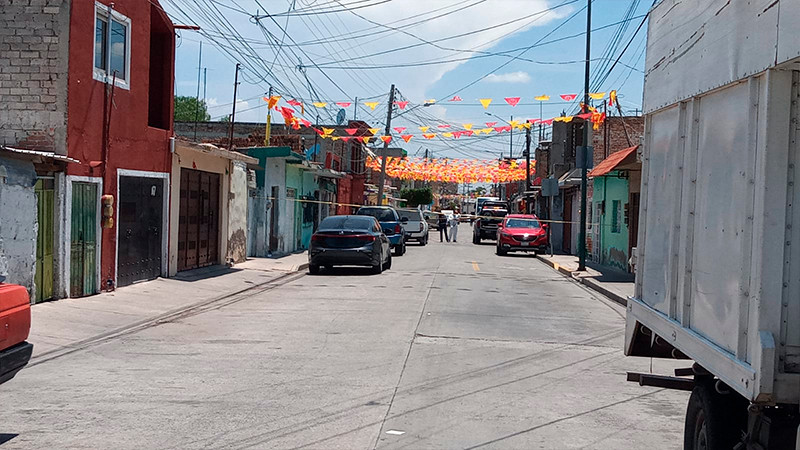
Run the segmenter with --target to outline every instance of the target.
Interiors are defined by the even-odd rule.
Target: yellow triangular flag
[[[336,141],[340,139],[340,137],[336,136],[331,136],[331,139],[334,141]]]
[[[424,133],[427,132],[430,127],[428,126],[422,126],[418,128]]]
[[[367,142],[368,144],[371,137],[369,136],[364,136],[360,138],[362,139],[362,141],[366,144]]]
[[[453,133],[451,132],[444,132],[446,133],[442,133],[442,136],[450,138],[451,137],[453,137]]]
[[[527,123],[522,124],[523,127],[527,129],[530,129],[532,125],[530,122],[525,122]]]
[[[517,127],[517,126],[519,123],[520,122],[516,120],[512,120],[508,123],[513,127]]]
[[[486,98],[484,99],[479,99],[480,102],[485,109],[488,109],[489,104],[493,101],[492,100],[491,98]]]
[[[467,124],[463,124],[463,128],[467,130],[471,130],[473,126],[473,124],[469,123]]]
[[[313,102],[313,105],[318,108],[323,108],[328,105],[327,104],[326,102]]]
[[[380,102],[365,102],[364,104],[369,107],[372,109],[370,110],[375,110],[379,103]]]
[[[482,132],[488,135],[489,134],[493,131],[493,128],[489,127],[490,128],[486,128],[482,129]]]
[[[432,104],[436,103],[436,99],[428,99],[424,102],[428,104]]]
[[[600,100],[604,98],[606,93],[604,92],[600,92],[596,93],[589,93],[589,97],[595,100]]]
[[[534,98],[537,101],[547,101],[551,98],[547,95],[542,95]]]
[[[377,134],[379,130],[378,128],[368,128],[369,132],[373,135]]]
[[[330,135],[335,131],[334,129],[326,128],[323,127],[323,135]]]
[[[482,131],[481,129],[478,129],[474,130],[474,135],[480,135]]]

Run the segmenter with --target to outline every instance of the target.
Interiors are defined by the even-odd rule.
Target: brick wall
[[[627,116],[623,117],[615,116],[610,116],[605,122],[593,135],[594,159],[595,166],[614,152],[639,144],[644,131],[644,120],[642,116]],[[630,146],[628,143],[625,132],[626,130],[630,139]]]
[[[28,149],[54,151],[66,155],[67,60],[69,37],[70,0],[0,0],[0,143]]]

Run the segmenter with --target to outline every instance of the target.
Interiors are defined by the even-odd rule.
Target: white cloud
[[[502,74],[491,74],[484,78],[484,81],[492,83],[528,83],[531,79],[530,75],[526,72],[520,71],[515,72],[511,72]]]

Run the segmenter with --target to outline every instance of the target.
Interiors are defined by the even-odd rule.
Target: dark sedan
[[[309,251],[309,273],[314,274],[319,273],[321,267],[330,268],[334,266],[368,266],[372,268],[374,274],[378,274],[391,267],[392,259],[390,241],[382,231],[381,226],[375,217],[360,215],[327,216],[320,224],[318,229],[312,236]]]

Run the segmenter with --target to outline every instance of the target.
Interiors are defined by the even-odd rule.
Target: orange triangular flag
[[[382,136],[380,137],[383,142],[388,144],[392,140],[392,136]]]
[[[407,144],[410,141],[413,136],[414,135],[401,135],[401,137]]]
[[[274,96],[267,98],[265,96],[265,100],[268,102],[268,109],[272,109],[277,104],[281,97],[282,96]]]
[[[427,134],[423,134],[423,137],[427,139],[431,139],[435,137],[437,135],[434,133],[425,133]]]

